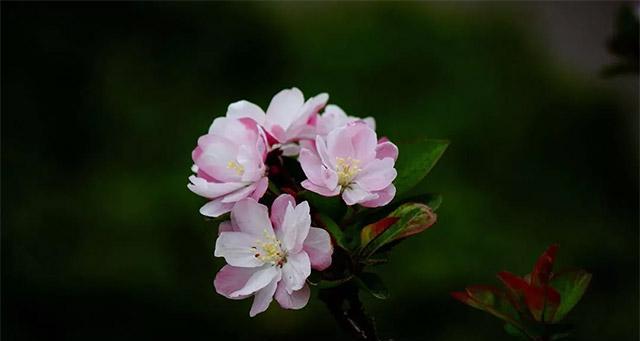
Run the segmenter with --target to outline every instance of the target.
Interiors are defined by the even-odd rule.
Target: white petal
[[[267,206],[260,204],[255,200],[251,198],[247,198],[235,203],[231,212],[231,219],[236,226],[243,232],[248,233],[261,238],[264,237],[265,232],[270,235],[272,235],[273,231],[269,216]]]
[[[307,253],[303,251],[296,254],[288,254],[287,261],[282,267],[282,280],[288,293],[291,293],[302,288],[311,272],[310,261]]]
[[[265,114],[261,108],[255,104],[245,100],[240,100],[242,101],[235,102],[229,105],[226,116],[232,118],[238,118],[247,117],[252,119],[260,125],[263,125],[265,120]]]
[[[294,207],[290,204],[288,205],[285,214],[281,227],[278,231],[278,238],[282,243],[285,250],[290,252],[297,253],[302,249],[304,241],[307,237],[311,222],[309,203],[305,201]]]
[[[273,280],[280,276],[280,270],[273,266],[269,265],[265,265],[260,269],[253,273],[243,288],[232,293],[229,295],[232,297],[247,295],[254,293],[270,284]]]
[[[309,286],[305,283],[302,289],[289,293],[286,290],[284,285],[282,281],[278,285],[275,295],[275,298],[282,308],[289,309],[295,309],[295,310],[303,308],[308,303],[310,296],[310,291]]]
[[[276,290],[279,279],[278,277],[275,277],[267,286],[259,290],[255,295],[253,303],[249,314],[251,318],[258,314],[265,311],[269,306],[273,299],[274,294]]]
[[[255,257],[255,249],[251,248],[256,246],[257,237],[256,236],[242,232],[222,232],[217,239],[214,254],[217,257],[224,257],[227,263],[233,266],[242,267],[257,267],[263,265],[262,261]]]

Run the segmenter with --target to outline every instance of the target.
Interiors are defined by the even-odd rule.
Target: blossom
[[[267,133],[271,143],[280,146],[285,155],[294,155],[298,153],[299,148],[296,142],[302,138],[313,138],[314,134],[312,127],[309,123],[314,121],[316,115],[327,103],[329,96],[325,92],[310,98],[305,102],[303,94],[300,90],[294,87],[294,88],[282,90],[273,97],[265,113],[259,106],[248,101],[243,100],[230,104],[227,111],[227,117],[238,118],[246,117],[251,119],[264,128]]]
[[[340,194],[347,205],[359,204],[366,207],[376,207],[388,204],[395,195],[395,187],[392,183],[397,174],[394,167],[398,152],[397,146],[385,139],[378,141],[375,131],[362,121],[355,121],[343,127],[334,129],[325,137],[318,135],[315,140],[315,150],[303,148],[300,153],[299,161],[307,178],[300,184],[306,189],[324,196],[335,196]]]
[[[310,292],[306,280],[312,269],[323,270],[331,265],[332,246],[329,234],[321,228],[311,227],[310,208],[306,201],[296,205],[293,197],[286,193],[276,198],[271,207],[271,216],[269,216],[267,207],[250,198],[237,202],[231,212],[231,220],[220,225],[220,233],[216,241],[215,257],[224,257],[227,263],[216,276],[214,283],[217,293],[232,299],[242,299],[254,295],[254,300],[250,312],[251,317],[266,310],[274,297],[284,309],[300,309],[308,303]]]
[[[317,116],[316,127],[316,132],[318,135],[325,136],[334,129],[342,127],[350,123],[361,120],[367,124],[371,129],[375,130],[376,126],[375,119],[372,117],[361,118],[353,116],[348,116],[338,105],[330,104],[325,107],[324,112],[320,115]]]
[[[264,163],[266,156],[266,138],[260,128],[252,120],[221,117],[215,119],[210,128],[208,133],[198,139],[198,144],[191,154],[194,164],[192,169],[196,174],[189,177],[190,183],[188,187],[191,191],[211,200],[201,208],[199,213],[211,217],[217,217],[230,211],[236,201],[249,197],[257,200],[263,196],[268,186],[268,180],[265,174],[266,167]]]

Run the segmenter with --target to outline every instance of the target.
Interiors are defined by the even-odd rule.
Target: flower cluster
[[[349,116],[337,105],[327,105],[328,95],[323,93],[305,100],[299,88],[284,89],[274,96],[265,112],[256,104],[243,100],[229,105],[226,115],[215,119],[206,134],[200,137],[192,153],[193,165],[188,187],[193,192],[209,200],[200,210],[201,215],[214,218],[226,216],[230,212],[230,219],[221,223],[215,249],[215,256],[224,258],[228,264],[217,275],[214,282],[217,293],[232,299],[240,299],[255,296],[250,313],[251,317],[266,310],[273,298],[284,308],[299,309],[306,305],[310,292],[306,282],[312,270],[323,271],[331,265],[333,249],[331,238],[325,229],[311,226],[313,213],[308,201],[301,201],[305,193],[312,192],[324,197],[340,196],[347,206],[380,207],[389,204],[397,193],[393,182],[397,175],[395,165],[399,149],[387,139],[377,137],[374,119]]]

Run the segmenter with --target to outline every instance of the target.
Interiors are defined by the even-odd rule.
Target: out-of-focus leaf
[[[317,212],[320,212],[331,218],[335,221],[339,221],[344,214],[346,209],[346,207],[339,196],[333,197],[327,197],[321,196],[312,192],[306,191],[299,195],[302,200],[307,200],[312,208]]]
[[[398,147],[400,152],[396,167],[398,174],[395,181],[396,191],[396,197],[399,198],[422,180],[430,171],[445,151],[450,141],[443,140],[423,139],[407,143],[398,142]]]
[[[366,291],[376,298],[381,299],[387,299],[389,296],[389,292],[387,288],[382,281],[382,280],[376,273],[363,272],[356,277],[359,285]]]
[[[343,278],[335,279],[328,279],[324,278],[320,272],[314,270],[306,280],[309,285],[322,289],[333,288],[348,282],[353,279],[352,275],[347,276]]]
[[[548,285],[552,270],[553,265],[558,247],[558,244],[553,244],[541,255],[537,261],[531,274],[530,281],[531,285],[535,287],[540,287]]]
[[[499,273],[498,272],[498,277],[503,283],[507,289],[507,295],[509,296],[517,310],[523,312],[527,310],[527,305],[525,299],[525,292],[529,286],[528,282],[522,278],[511,273],[504,271]]]
[[[426,204],[412,203],[406,203],[395,210],[387,217],[373,224],[371,224],[363,228],[360,234],[361,245],[363,246],[363,254],[368,257],[380,248],[390,243],[419,233],[432,226],[437,221],[437,216]]]
[[[361,231],[361,245],[366,245],[373,239],[386,230],[386,229],[399,220],[399,218],[395,217],[386,217],[372,224],[366,225]]]
[[[589,285],[592,275],[584,270],[575,270],[554,275],[550,282],[551,286],[557,290],[561,298],[560,304],[554,316],[552,321],[555,322],[562,320],[566,315],[579,302]]]
[[[505,294],[495,287],[489,286],[485,286],[475,285],[466,288],[465,292],[456,292],[452,293],[452,296],[464,303],[473,307],[487,312],[499,318],[504,321],[522,329],[522,325],[519,320],[519,315],[517,311],[513,306]]]
[[[528,340],[530,339],[522,330],[515,326],[507,322],[504,326],[505,331],[510,335],[517,338],[524,340]]]
[[[328,215],[321,213],[317,213],[313,216],[318,222],[322,224],[325,229],[329,232],[335,241],[338,246],[344,249],[347,249],[344,243],[344,236],[343,232],[333,219],[331,219]]]

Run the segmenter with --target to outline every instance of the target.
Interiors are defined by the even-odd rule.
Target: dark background
[[[539,254],[552,242],[560,243],[558,267],[582,267],[593,273],[591,288],[567,320],[577,325],[576,340],[638,340],[638,75],[602,78],[600,70],[616,60],[606,50],[620,3],[311,3],[2,3],[2,338],[8,340],[152,340],[167,336],[185,340],[256,339],[345,338],[316,297],[303,311],[285,311],[273,304],[267,313],[249,319],[250,300],[232,302],[214,293],[211,280],[224,262],[211,256],[217,227],[197,213],[204,201],[186,189],[191,149],[215,116],[224,114],[228,103],[245,98],[266,108],[271,96],[284,87],[298,86],[309,96],[324,91],[349,114],[376,117],[379,132],[393,139],[422,136],[451,139],[451,146],[421,188],[445,195],[437,226],[397,247],[389,263],[377,269],[393,294],[386,302],[365,297],[365,304],[378,321],[381,335],[400,340],[505,340],[500,321],[451,299],[448,293],[474,283],[498,284],[494,274],[504,269],[527,274]]]

